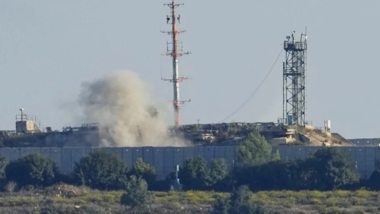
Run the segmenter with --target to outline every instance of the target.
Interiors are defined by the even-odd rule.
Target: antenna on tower
[[[172,2],[164,5],[169,7],[171,11],[171,14],[166,16],[166,22],[171,25],[171,31],[162,31],[160,32],[169,34],[172,38],[171,42],[167,42],[167,51],[165,55],[172,57],[173,77],[169,79],[161,79],[173,83],[173,90],[174,94],[173,98],[173,103],[175,118],[175,126],[179,126],[181,123],[180,115],[180,111],[181,105],[186,102],[190,102],[192,100],[180,101],[180,82],[181,82],[190,78],[184,77],[179,77],[179,57],[186,55],[191,53],[189,52],[182,52],[182,46],[180,50],[178,47],[178,35],[181,33],[186,32],[178,29],[177,22],[179,23],[181,19],[181,16],[176,14],[176,8],[185,4],[179,4],[172,0]]]
[[[284,124],[302,126],[306,125],[305,116],[306,103],[305,80],[307,48],[307,37],[306,33],[301,34],[299,41],[295,40],[295,31],[292,31],[291,36],[287,36],[284,42],[284,49],[286,52],[285,62],[283,64],[283,119]]]

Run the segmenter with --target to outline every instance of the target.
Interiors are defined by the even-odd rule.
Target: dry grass
[[[92,190],[87,188],[66,186],[66,188],[76,192],[76,195],[68,197],[56,194],[57,188],[48,188],[43,191],[24,191],[11,193],[0,193],[0,213],[104,213],[125,213],[125,208],[118,204],[123,191],[104,191]],[[252,202],[257,203],[261,205],[270,212],[285,213],[379,213],[380,192],[368,191],[364,190],[350,191],[337,190],[325,192],[317,191],[265,191],[253,193],[251,197]],[[212,202],[219,196],[224,197],[228,197],[229,193],[222,193],[199,191],[188,191],[186,192],[152,192],[152,203],[144,209],[150,212],[155,213],[209,213],[212,209]]]

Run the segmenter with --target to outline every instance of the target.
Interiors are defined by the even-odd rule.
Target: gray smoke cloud
[[[96,81],[84,83],[82,89],[79,102],[83,108],[85,120],[99,124],[100,146],[186,146],[185,141],[168,133],[168,127],[160,115],[149,101],[151,100],[148,93],[147,87],[137,75],[130,71],[126,71],[112,74]]]

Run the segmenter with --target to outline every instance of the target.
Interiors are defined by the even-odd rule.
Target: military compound
[[[282,160],[304,159],[312,152],[327,146],[335,146],[350,153],[362,178],[368,178],[375,169],[375,164],[380,158],[380,139],[356,139],[348,140],[336,133],[331,133],[331,122],[326,121],[324,128],[317,129],[309,125],[301,126],[294,126],[271,122],[261,123],[230,123],[185,125],[172,127],[169,131],[172,135],[181,136],[191,142],[192,146],[182,147],[106,147],[102,148],[118,155],[131,166],[137,158],[141,158],[146,162],[154,166],[156,170],[158,179],[164,179],[187,159],[192,157],[199,156],[203,157],[209,162],[214,159],[225,159],[230,168],[235,167],[238,145],[245,140],[250,133],[257,131],[265,137],[275,150],[279,151]],[[101,138],[98,124],[85,124],[79,127],[66,127],[61,131],[54,131],[48,127],[44,130],[40,129],[35,119],[27,115],[20,108],[21,114],[16,116],[16,131],[0,131],[0,156],[10,160],[14,160],[31,153],[39,153],[53,159],[62,173],[70,173],[78,161],[94,149],[99,149]]]
[[[176,169],[177,165],[181,166],[186,159],[197,156],[202,156],[209,162],[214,159],[225,159],[230,168],[234,167],[236,160],[236,154],[239,143],[245,140],[252,131],[258,131],[273,145],[273,149],[278,150],[282,160],[305,159],[310,153],[326,146],[335,146],[350,153],[355,161],[358,171],[363,178],[368,178],[375,169],[375,162],[380,159],[379,139],[362,139],[346,140],[338,134],[309,128],[292,128],[283,124],[269,123],[223,123],[219,124],[204,124],[184,125],[177,128],[172,128],[171,132],[182,136],[192,142],[194,146],[182,147],[106,147],[102,148],[118,155],[131,166],[137,158],[141,158],[146,162],[153,165],[156,169],[158,179],[164,179]],[[0,131],[0,140],[2,148],[0,148],[0,156],[10,160],[14,160],[31,153],[39,153],[53,159],[62,173],[70,173],[78,161],[94,149],[99,149],[100,136],[97,124],[89,124],[78,127],[66,127],[61,131],[53,131],[49,129],[43,133],[38,127],[26,114],[16,116],[16,131]]]
[[[187,159],[192,157],[199,156],[203,157],[209,162],[214,159],[225,159],[229,167],[234,168],[236,161],[236,156],[239,143],[243,142],[251,132],[257,131],[265,137],[272,146],[274,150],[278,150],[282,160],[304,159],[311,153],[326,146],[336,146],[352,155],[358,171],[362,178],[368,178],[375,169],[375,164],[380,158],[380,139],[356,139],[348,140],[336,133],[331,133],[331,121],[327,120],[324,128],[314,128],[306,119],[306,83],[305,78],[306,74],[307,38],[306,33],[301,35],[299,40],[295,40],[295,31],[284,40],[285,59],[283,66],[283,103],[282,116],[277,123],[270,122],[260,123],[228,123],[181,125],[180,116],[181,105],[190,100],[180,100],[179,83],[189,78],[179,76],[179,58],[190,52],[183,52],[178,45],[178,35],[182,32],[177,25],[180,21],[180,16],[176,14],[176,8],[183,4],[176,4],[173,0],[165,6],[169,6],[171,13],[166,18],[167,23],[171,25],[171,30],[163,32],[170,35],[172,39],[165,55],[172,57],[173,77],[165,80],[173,84],[174,127],[169,129],[169,134],[182,137],[193,144],[186,147],[106,147],[102,148],[118,155],[131,166],[138,157],[155,167],[159,179],[164,179]],[[78,161],[94,149],[99,149],[101,138],[98,124],[85,124],[79,127],[64,127],[62,131],[53,131],[49,126],[42,130],[34,118],[24,114],[24,109],[20,108],[21,114],[16,116],[16,131],[0,131],[0,156],[10,160],[14,160],[31,153],[39,153],[53,159],[62,173],[70,173]]]

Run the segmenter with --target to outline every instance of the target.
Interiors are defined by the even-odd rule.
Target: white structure
[[[41,131],[38,126],[35,117],[34,119],[30,117],[24,113],[24,108],[20,108],[20,115],[16,115],[16,133],[32,133],[39,132]]]
[[[331,120],[325,120],[324,123],[324,131],[327,133],[331,133]]]

